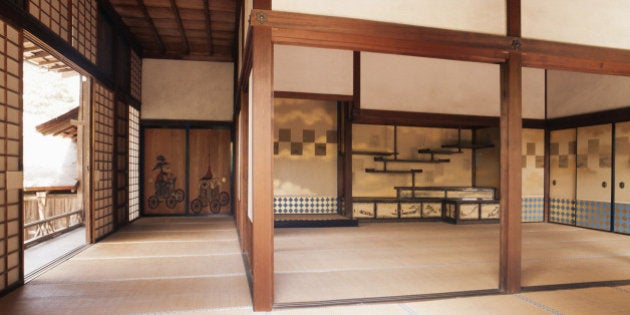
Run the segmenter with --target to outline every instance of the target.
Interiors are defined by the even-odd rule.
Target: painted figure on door
[[[209,206],[212,213],[219,213],[221,208],[229,204],[230,200],[230,196],[228,192],[224,191],[220,191],[220,186],[227,181],[225,177],[219,179],[214,177],[211,168],[209,164],[207,172],[200,180],[199,198],[194,199],[191,203],[191,208],[192,212],[197,214],[200,213],[203,208]]]
[[[158,207],[161,202],[165,202],[166,206],[171,209],[175,208],[176,204],[184,200],[185,194],[183,190],[176,188],[176,177],[171,170],[170,165],[166,160],[166,158],[162,155],[158,155],[156,158],[157,162],[152,171],[158,171],[154,184],[155,190],[155,194],[148,198],[148,204],[149,208],[154,209]]]

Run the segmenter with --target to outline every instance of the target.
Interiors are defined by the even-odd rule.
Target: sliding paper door
[[[615,131],[615,183],[614,187],[615,191],[615,198],[614,231],[619,233],[630,234],[630,187],[628,186],[630,183],[630,122],[625,122],[616,124]]]
[[[560,223],[570,225],[575,225],[576,181],[576,129],[567,129],[552,131],[550,135],[550,179],[549,218],[549,222]]]
[[[612,125],[608,124],[577,128],[577,179],[576,194],[577,198],[576,211],[576,225],[578,226],[603,230],[610,230],[611,217],[612,155]]]

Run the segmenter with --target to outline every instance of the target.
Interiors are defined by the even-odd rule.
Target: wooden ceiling
[[[23,46],[23,56],[24,60],[31,63],[35,65],[46,69],[50,71],[60,72],[64,72],[73,71],[73,69],[68,66],[63,62],[59,60],[55,57],[43,49],[31,42],[25,39]]]
[[[236,21],[236,14],[237,0],[108,0],[134,36],[138,39],[143,50],[143,57],[150,58],[184,59],[195,60],[224,61],[234,61],[234,47],[237,42]]]

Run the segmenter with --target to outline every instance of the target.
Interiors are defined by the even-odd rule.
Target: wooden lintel
[[[273,116],[274,112],[273,99],[273,48],[271,28],[264,26],[255,26],[251,28],[252,36],[252,103],[250,109],[253,119],[251,124],[254,131],[252,141],[252,187],[253,220],[252,251],[253,301],[254,311],[270,311],[273,305],[274,287],[274,269],[273,254],[274,248],[273,237],[274,227],[273,204]]]
[[[515,293],[520,292],[521,286],[521,188],[521,175],[522,111],[522,56],[518,53],[513,53],[507,61],[501,65],[501,105],[500,128],[500,205],[501,209],[500,222],[500,289],[506,293]]]
[[[425,113],[381,110],[372,110],[360,109],[353,112],[352,123],[390,125],[432,127],[451,128],[458,128],[495,127],[499,125],[499,121],[498,117],[461,115],[449,114]]]
[[[274,91],[274,98],[303,99],[313,100],[336,101],[348,101],[348,102],[353,100],[353,95],[330,94],[308,93],[301,92],[283,91]]]

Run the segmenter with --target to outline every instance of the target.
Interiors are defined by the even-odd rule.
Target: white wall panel
[[[506,35],[506,5],[504,0],[390,0],[386,1],[380,0],[346,0],[342,1],[332,0],[273,0],[272,5],[272,10],[330,16],[356,18],[361,19],[440,28],[502,35]]]
[[[234,67],[233,63],[171,60],[143,59],[142,76],[142,102],[141,119],[201,120],[231,121],[233,117],[233,85]]]
[[[522,112],[523,118],[540,119],[545,119],[545,69],[523,68],[522,77]]]
[[[361,53],[361,108],[385,110],[490,116],[500,116],[500,70],[499,65],[415,57],[370,53]]]
[[[522,2],[522,37],[589,45],[630,49],[630,0],[530,0]]]
[[[630,77],[594,74],[562,71],[549,70],[547,76],[548,100],[548,118],[554,118],[575,115],[619,108],[630,106]]]
[[[297,46],[274,45],[274,90],[279,91],[284,91],[329,94],[353,95],[353,52],[345,50],[327,49]]]

